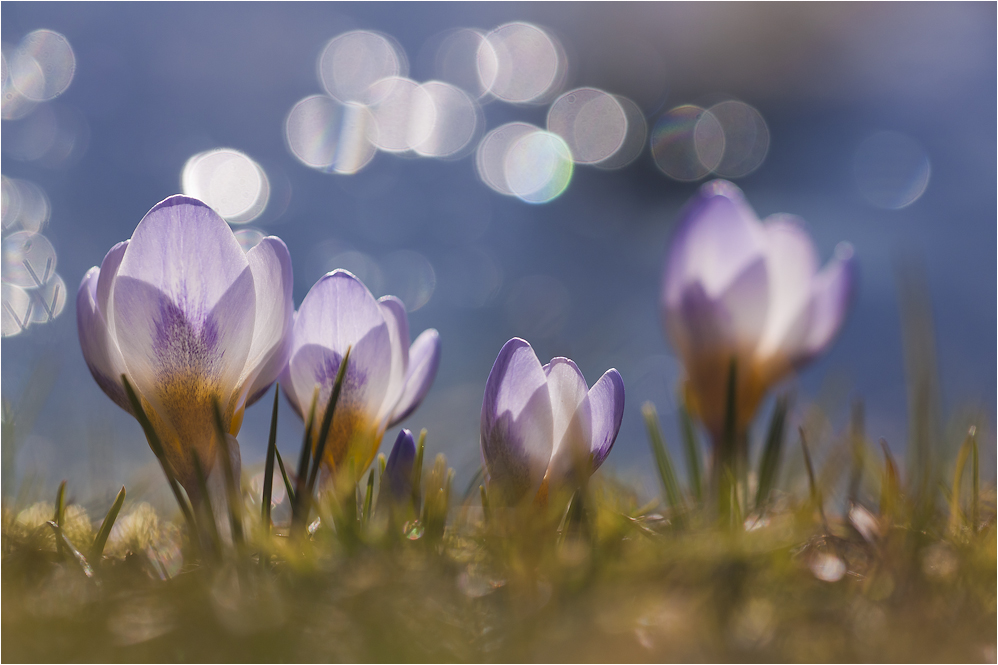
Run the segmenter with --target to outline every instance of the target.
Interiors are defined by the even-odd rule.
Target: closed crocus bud
[[[196,453],[210,480],[221,478],[216,460],[220,447],[213,418],[213,401],[219,404],[233,462],[238,464],[238,448],[233,437],[240,429],[244,408],[268,388],[286,363],[293,311],[291,261],[285,244],[273,236],[244,253],[228,225],[204,203],[185,196],[173,196],[154,206],[139,223],[130,239],[112,247],[99,267],[90,268],[83,279],[77,297],[78,330],[84,358],[96,382],[115,403],[132,413],[121,378],[126,375],[163,444],[165,459],[191,497],[199,495],[192,455]]]
[[[851,245],[840,242],[832,258],[822,269],[813,244],[800,219],[780,213],[760,222],[738,188],[728,182],[719,180],[705,184],[686,208],[674,234],[664,266],[660,303],[666,334],[686,369],[686,390],[691,406],[717,442],[724,433],[729,369],[735,362],[736,431],[744,433],[767,389],[826,350],[843,325],[856,283],[856,267]]]
[[[522,339],[513,338],[504,345],[497,358],[487,381],[481,415],[481,449],[487,473],[490,493],[503,503],[513,504],[527,497],[536,497],[540,489],[555,484],[582,484],[606,459],[617,436],[623,415],[624,391],[622,379],[616,369],[610,369],[589,389],[584,377],[574,362],[566,358],[556,358],[542,366],[530,345]]]
[[[440,356],[439,334],[434,329],[425,330],[410,346],[407,315],[403,303],[393,296],[375,299],[361,281],[345,270],[335,270],[322,277],[307,294],[295,317],[289,362],[279,381],[292,406],[301,417],[307,418],[315,389],[319,388],[314,423],[321,423],[342,358],[351,349],[340,393],[324,448],[323,462],[329,471],[336,472],[350,459],[358,477],[373,459],[386,429],[400,422],[416,409],[427,393],[436,375]],[[316,425],[313,436],[317,439],[320,434]],[[313,449],[317,449],[318,441],[312,441]]]
[[[379,494],[379,504],[385,501],[401,502],[411,496],[413,485],[413,470],[416,453],[416,443],[410,430],[402,429],[398,435],[387,460],[384,472],[382,476]]]

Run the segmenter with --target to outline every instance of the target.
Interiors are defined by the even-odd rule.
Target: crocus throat
[[[375,455],[385,431],[384,424],[378,422],[377,418],[358,405],[344,404],[341,400],[337,406],[333,416],[323,455],[323,461],[330,472],[335,473],[352,460],[356,474],[360,474],[369,466]],[[317,413],[313,427],[313,454],[317,447],[321,424],[321,415]]]

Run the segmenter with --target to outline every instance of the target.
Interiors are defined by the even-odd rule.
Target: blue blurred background
[[[4,279],[3,399],[14,406],[37,389],[44,396],[39,417],[3,442],[4,495],[28,485],[48,490],[64,477],[81,497],[102,497],[124,483],[140,494],[161,482],[138,424],[102,394],[87,372],[77,341],[74,300],[81,277],[161,199],[181,191],[216,200],[247,244],[261,233],[280,235],[294,260],[296,304],[323,273],[336,267],[351,268],[377,294],[398,293],[410,310],[412,336],[431,326],[440,331],[444,353],[435,386],[405,426],[429,429],[428,454],[446,453],[462,488],[479,466],[478,427],[483,385],[500,346],[513,335],[529,339],[543,362],[556,354],[574,358],[591,384],[610,366],[619,368],[628,390],[624,424],[606,469],[656,490],[639,408],[646,399],[656,403],[667,435],[676,443],[675,392],[682,372],[661,331],[656,301],[662,258],[679,209],[701,183],[722,174],[740,185],[761,217],[784,211],[804,217],[824,261],[843,239],[854,244],[862,279],[851,316],[833,350],[787,384],[798,392],[794,419],[809,418],[807,404],[820,404],[832,434],[843,430],[853,398],[865,400],[868,433],[903,451],[908,421],[897,277],[899,258],[917,260],[931,301],[943,401],[952,441],[972,421],[981,427],[987,468],[994,468],[996,400],[996,6],[992,3],[787,4],[417,3],[5,3],[2,8],[3,73]],[[263,459],[269,413],[267,398],[249,411],[239,438],[249,471]],[[287,457],[296,454],[303,426],[282,402],[278,443]],[[34,279],[18,267],[25,254],[57,260],[48,274]]]

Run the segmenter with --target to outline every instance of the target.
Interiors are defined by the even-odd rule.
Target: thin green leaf
[[[823,507],[823,500],[819,489],[816,482],[813,466],[803,427],[798,428],[809,484],[811,501],[812,505],[818,509],[822,525],[825,533],[830,533]]]
[[[642,412],[648,432],[650,444],[655,458],[660,479],[663,485],[667,500],[673,512],[673,516],[677,523],[681,523],[684,509],[680,487],[676,478],[671,458],[663,438],[656,410],[652,402],[646,402],[642,407]]]
[[[200,507],[205,517],[204,521],[208,536],[214,553],[220,554],[222,550],[222,544],[215,520],[213,508],[208,490],[205,473],[198,454],[196,450],[191,449],[191,458],[194,469],[199,492],[201,499],[201,503]]]
[[[362,519],[365,525],[369,522],[372,510],[374,485],[374,468],[369,473],[363,505]]]
[[[55,535],[56,541],[60,547],[66,549],[71,553],[86,577],[93,578],[94,574],[93,570],[86,558],[73,544],[66,536],[61,526],[54,521],[47,521],[48,526],[51,527]]]
[[[858,496],[864,470],[865,462],[865,411],[863,401],[858,399],[854,401],[851,416],[850,434],[851,466],[848,494],[848,499],[851,504],[857,503]]]
[[[271,507],[273,492],[274,461],[276,453],[276,447],[278,411],[280,388],[279,384],[275,384],[275,391],[265,464],[264,478],[261,501],[262,519],[265,528],[269,530],[271,526]],[[282,464],[282,474],[285,473]]]
[[[483,517],[486,522],[488,522],[490,518],[490,506],[488,497],[486,489],[484,485],[479,485],[480,494],[481,502],[483,513]]]
[[[964,441],[958,451],[954,471],[952,490],[948,498],[950,510],[949,531],[954,534],[958,533],[961,524],[964,520],[960,505],[961,492],[963,472],[971,453],[972,442],[975,432],[975,428],[971,427]]]
[[[62,527],[65,508],[65,493],[67,482],[68,481],[64,480],[60,483],[57,493],[55,505],[55,510],[53,520],[60,528]]]
[[[701,449],[693,421],[685,404],[685,400],[681,400],[678,412],[686,462],[691,491],[698,504],[703,504],[703,475],[701,457]]]
[[[421,430],[417,441],[416,454],[413,466],[412,491],[412,502],[417,515],[420,513],[422,488],[421,490],[422,471],[425,447],[425,442],[427,434],[427,430],[425,428]]]
[[[126,375],[122,373],[121,380],[133,412],[144,432],[148,442],[159,462],[173,494],[184,517],[194,542],[198,541],[196,536],[198,532],[192,509],[182,493],[180,486],[167,460],[160,440]]]
[[[777,399],[770,421],[764,449],[759,465],[758,478],[758,486],[755,501],[755,510],[761,514],[764,510],[767,504],[778,473],[780,462],[784,437],[786,416],[789,408],[789,397],[785,395]]]
[[[117,495],[112,505],[108,511],[94,540],[91,550],[90,559],[96,562],[100,561],[108,538],[125,499],[126,493],[124,485]]]
[[[311,501],[332,423],[335,411],[341,391],[352,348],[352,346],[348,346],[339,366],[335,380],[327,403],[319,432],[319,436],[306,489],[307,493],[307,501]],[[351,475],[351,482],[355,481]]]
[[[295,502],[295,493],[289,478],[282,458],[278,449],[275,447],[274,451],[286,490],[288,500],[293,506]]]
[[[976,436],[976,428],[973,428],[971,435],[971,462],[972,484],[971,509],[971,527],[974,534],[978,532],[980,517],[980,487],[979,483],[980,479],[978,442]]]
[[[315,413],[319,392],[319,386],[315,385],[306,422],[305,433],[300,453],[294,494],[295,500],[292,506],[292,522],[302,527],[306,524],[309,511],[309,503],[306,496],[307,481],[312,444]]]
[[[897,465],[885,439],[881,438],[879,442],[884,453],[885,463],[884,476],[881,483],[881,491],[879,511],[881,515],[893,518],[900,504],[900,486]]]
[[[242,499],[238,489],[232,463],[227,433],[222,419],[221,408],[217,400],[212,400],[215,427],[221,449],[222,466],[226,490],[226,501],[230,518],[230,528],[233,542],[237,547],[242,545],[244,541],[242,526]]]
[[[476,471],[468,485],[462,496],[462,501],[467,503],[476,485],[480,485],[484,477],[485,470],[484,466],[480,466]]]

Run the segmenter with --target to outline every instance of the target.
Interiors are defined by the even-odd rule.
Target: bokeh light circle
[[[442,37],[435,51],[434,64],[434,72],[437,79],[455,85],[476,98],[480,98],[487,93],[487,87],[483,85],[479,76],[478,65],[479,52],[485,41],[485,34],[478,30],[466,28],[459,28],[449,32]]]
[[[489,187],[495,191],[506,195],[513,195],[513,190],[508,186],[506,175],[506,157],[513,144],[522,137],[534,132],[540,131],[539,127],[523,122],[511,122],[494,129],[485,135],[476,150],[476,169],[481,180]]]
[[[604,170],[620,169],[634,162],[640,155],[646,146],[648,137],[648,127],[644,114],[638,104],[628,98],[618,95],[614,95],[624,113],[627,120],[627,130],[623,143],[614,154],[592,165]]]
[[[261,166],[242,152],[226,148],[197,153],[187,161],[182,172],[181,183],[183,193],[203,201],[229,223],[237,224],[249,222],[259,216],[266,207],[270,194],[269,181]]]
[[[45,236],[27,231],[17,231],[3,238],[0,242],[2,262],[0,266],[2,273],[2,281],[28,289],[44,286],[55,274],[57,262],[55,249]]]
[[[506,181],[512,193],[522,200],[531,203],[545,203],[557,197],[567,188],[573,173],[573,160],[571,150],[565,141],[557,135],[546,131],[535,131],[520,138],[510,147],[505,160]]]
[[[318,59],[318,72],[320,80],[328,94],[342,102],[358,102],[369,104],[377,102],[378,98],[372,95],[370,89],[373,84],[384,78],[404,76],[408,73],[408,63],[403,50],[388,36],[373,31],[357,30],[338,35],[327,43]]]
[[[369,89],[371,96],[379,101],[371,106],[371,112],[374,119],[375,129],[369,133],[368,138],[373,145],[386,152],[404,152],[412,149],[427,140],[433,132],[437,119],[437,112],[433,97],[418,82],[402,77],[389,77],[380,80],[372,84]]]
[[[238,243],[244,252],[247,252],[260,243],[267,235],[259,229],[251,227],[246,227],[235,230],[234,235]]]
[[[723,157],[713,170],[717,175],[727,178],[738,178],[749,174],[757,169],[763,162],[768,152],[770,140],[770,135],[768,127],[760,113],[753,107],[740,101],[730,100],[711,106],[707,111],[720,123],[724,137],[724,150]]]
[[[355,103],[341,104],[324,95],[314,95],[299,101],[290,111],[285,124],[285,135],[289,149],[306,166],[330,173],[351,174],[358,172],[371,161],[376,153],[376,149],[369,137],[378,130],[372,113],[366,106]]]
[[[397,297],[402,301],[409,312],[416,311],[428,303],[436,287],[436,274],[433,266],[425,256],[410,250],[399,250],[384,257],[379,263],[384,282],[383,288],[386,293]]]
[[[651,134],[651,151],[657,167],[668,176],[679,181],[695,181],[709,174],[720,164],[724,154],[725,138],[722,126],[710,112],[693,105],[685,105],[674,108],[657,119]]]
[[[548,111],[547,120],[548,131],[558,135],[566,142],[576,163],[595,164],[610,158],[623,146],[627,135],[628,123],[627,114],[618,100],[612,95],[594,88],[581,88],[564,93],[554,102]]]
[[[33,289],[29,292],[32,300],[29,319],[31,323],[47,323],[59,316],[65,307],[67,291],[65,283],[60,275],[54,274],[47,282],[40,287]]]
[[[47,195],[39,186],[32,182],[3,176],[0,192],[0,217],[4,233],[20,230],[36,233],[40,232],[48,221],[51,209]]]
[[[0,308],[0,334],[4,337],[14,336],[24,331],[30,324],[30,312],[32,305],[31,295],[21,287],[4,281],[0,287],[2,291],[2,304]]]
[[[439,81],[431,81],[421,85],[424,92],[432,102],[435,112],[435,121],[428,136],[422,141],[414,146],[415,151],[423,156],[442,158],[455,158],[466,155],[484,123],[480,107],[466,92],[451,84]]]
[[[892,131],[881,131],[868,136],[857,148],[854,159],[854,173],[859,191],[870,204],[883,209],[900,209],[911,205],[923,195],[928,185],[931,173],[931,163],[923,147],[911,137]]]
[[[75,73],[76,63],[72,48],[64,36],[54,31],[42,29],[33,31],[24,37],[8,63],[10,80],[20,93],[29,100],[37,102],[48,101],[62,94],[69,86]]]
[[[514,22],[500,26],[487,34],[477,53],[479,80],[483,88],[496,97],[511,103],[542,102],[559,88],[565,76],[566,66],[563,48],[554,38],[538,26],[521,22]]]

